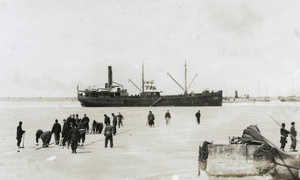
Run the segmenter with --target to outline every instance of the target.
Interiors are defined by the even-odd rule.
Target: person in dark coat
[[[38,140],[43,133],[44,132],[40,129],[38,129],[36,133],[36,144],[38,147]]]
[[[101,121],[100,123],[94,120],[93,119],[92,127],[92,131],[94,134],[98,133],[102,134],[101,133],[103,129],[103,124]]]
[[[201,114],[199,109],[198,111],[195,115],[197,120],[197,123],[200,124],[200,120]]]
[[[66,146],[65,145],[67,141],[67,145],[69,148],[70,143],[68,139],[68,135],[70,130],[71,130],[71,126],[69,122],[64,119],[64,123],[62,133],[63,143],[62,141],[62,146]]]
[[[80,138],[79,138],[78,142],[80,145],[80,141],[82,142],[81,146],[84,146],[84,144],[86,136],[86,123],[83,119],[81,120],[80,121],[78,127],[78,129],[80,134]]]
[[[98,130],[99,134],[101,134],[103,130],[104,125],[102,124],[104,123],[100,122],[98,124]]]
[[[295,122],[292,122],[291,125],[292,125],[290,129],[291,143],[292,141],[291,146],[291,150],[294,151],[298,151],[296,149],[297,139],[296,141],[297,131],[295,129]]]
[[[116,130],[117,124],[117,116],[114,115],[114,113],[112,113],[113,121],[114,135],[116,135],[117,129]]]
[[[117,115],[118,119],[118,128],[120,128],[120,124],[123,128],[123,121],[124,117],[122,116],[120,112],[119,113],[118,117]]]
[[[110,119],[105,113],[104,115],[104,123],[105,125],[110,124]]]
[[[168,125],[170,121],[171,117],[170,112],[169,114],[169,110],[168,109],[165,115],[166,125]]]
[[[79,115],[77,113],[76,116],[74,118],[77,125],[80,123]]]
[[[56,119],[51,131],[52,135],[54,132],[54,136],[56,145],[59,145],[60,137],[61,129],[61,125],[59,124],[57,119]]]
[[[280,149],[283,151],[284,151],[285,146],[287,142],[287,137],[290,132],[285,129],[285,123],[282,123],[282,126],[280,130],[281,137],[280,141],[281,145]]]
[[[80,137],[80,135],[79,131],[76,126],[77,126],[75,123],[73,126],[72,124],[72,128],[69,132],[69,133],[68,137],[70,143],[71,142],[72,153],[78,153],[76,152],[78,145],[78,141]]]
[[[18,148],[20,148],[20,144],[22,139],[22,137],[25,132],[22,128],[22,121],[20,121],[19,124],[19,126],[17,126],[17,135],[16,133],[17,144]]]
[[[67,119],[67,122],[70,124],[71,123],[72,115],[71,113],[70,115]]]
[[[154,122],[155,118],[153,113],[152,115],[152,111],[149,111],[148,118],[147,116],[148,121],[147,121],[150,127],[154,127]]]
[[[95,120],[93,120],[92,127],[92,133],[95,134],[99,132],[98,128],[99,128],[98,124],[100,124]]]
[[[113,130],[113,126],[110,125],[110,123],[108,123],[105,128],[104,130],[105,142],[105,148],[107,148],[108,142],[109,139],[110,141],[110,147],[113,148],[113,132],[114,134]]]
[[[41,138],[43,143],[43,147],[49,147],[49,146],[51,139],[52,134],[51,131],[49,131],[43,132],[43,131],[39,129],[38,131],[37,129],[36,137],[36,141],[38,145],[38,139]]]
[[[85,113],[84,116],[82,120],[86,122],[86,129],[88,133],[89,131],[89,122],[90,120],[86,115]]]

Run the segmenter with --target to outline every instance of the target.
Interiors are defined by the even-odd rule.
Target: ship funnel
[[[110,66],[108,66],[108,87],[111,88],[112,88],[112,67]]]
[[[235,91],[235,98],[238,98],[238,91]]]

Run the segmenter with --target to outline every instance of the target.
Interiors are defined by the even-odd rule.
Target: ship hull
[[[114,98],[106,97],[88,97],[78,96],[78,101],[80,101],[81,105],[85,107],[138,107],[161,106],[222,106],[222,91],[220,91],[215,93],[211,93],[206,95],[199,94],[199,95],[195,94],[194,96],[186,96],[182,95],[170,96],[162,96],[154,98],[154,97],[149,98],[143,97],[130,97],[132,96],[124,97],[112,97]]]
[[[300,97],[290,97],[292,96],[284,97],[280,96],[278,97],[281,102],[300,102]]]
[[[300,97],[292,96],[288,96],[284,97],[282,96],[277,97],[279,98],[281,102],[300,102]]]

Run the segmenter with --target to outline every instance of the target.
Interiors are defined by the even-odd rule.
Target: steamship
[[[105,84],[105,88],[88,88],[80,91],[77,85],[77,98],[83,107],[139,107],[162,106],[222,106],[222,90],[216,92],[205,90],[201,93],[187,93],[186,87],[184,90],[184,94],[176,95],[160,95],[161,92],[157,90],[154,81],[144,81],[144,68],[143,66],[142,81],[142,89],[140,94],[133,96],[129,95],[126,89],[124,89],[122,85],[113,81],[112,76],[112,67],[108,65],[108,83]],[[186,64],[185,66],[185,78],[186,76]],[[135,86],[139,89],[134,83],[130,80]]]

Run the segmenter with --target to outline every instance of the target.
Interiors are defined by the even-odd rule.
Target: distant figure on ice
[[[84,116],[82,120],[86,122],[86,130],[88,134],[89,131],[89,122],[90,120],[86,115],[85,113]]]
[[[22,128],[22,121],[20,121],[19,124],[19,126],[17,126],[17,135],[16,133],[17,144],[18,148],[20,148],[20,144],[22,139],[22,137],[25,132]]]
[[[104,123],[105,125],[110,124],[110,119],[105,113],[104,115]]]
[[[38,139],[41,138],[43,143],[43,147],[49,147],[49,142],[50,144],[52,134],[51,131],[49,131],[43,132],[40,128],[38,131],[37,129],[36,136],[36,145],[38,145]]]
[[[166,124],[167,126],[170,122],[171,116],[169,112],[169,111],[168,109],[165,115]]]
[[[56,119],[51,131],[52,135],[54,132],[54,136],[56,145],[59,145],[60,137],[61,129],[61,125],[59,124],[57,119]]]
[[[197,123],[200,124],[200,120],[201,114],[199,109],[198,111],[195,115],[197,120]]]
[[[112,113],[113,121],[113,123],[114,133],[112,134],[116,135],[117,129],[116,130],[117,124],[117,115],[116,117],[114,113]]]
[[[107,148],[108,140],[110,140],[110,147],[113,148],[113,135],[114,131],[113,133],[113,127],[109,124],[111,123],[108,123],[105,128],[104,130],[105,142],[105,148]]]
[[[121,114],[120,111],[118,117],[117,115],[118,119],[118,128],[120,128],[120,124],[123,128],[123,122],[122,122],[124,118]]]
[[[281,136],[281,137],[280,141],[281,145],[280,149],[284,151],[285,146],[287,142],[287,137],[290,132],[285,129],[285,123],[282,123],[282,126],[280,130]]]
[[[78,153],[76,152],[78,145],[78,141],[80,137],[80,134],[76,124],[74,124],[73,123],[72,128],[69,132],[68,137],[69,142],[71,143],[72,153]]]
[[[295,152],[296,150],[297,152],[296,148],[297,140],[296,141],[297,131],[295,129],[295,122],[292,122],[291,125],[292,125],[290,129],[291,143],[292,141],[290,149]]]
[[[149,113],[147,119],[148,120],[147,123],[148,123],[150,127],[154,127],[154,122],[155,118],[153,113],[152,115],[152,111],[149,111]]]

